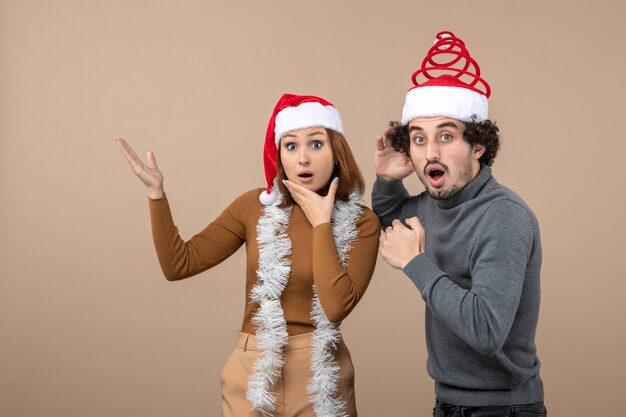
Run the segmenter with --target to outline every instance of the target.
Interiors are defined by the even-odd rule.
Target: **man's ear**
[[[479,160],[482,156],[486,150],[486,148],[484,145],[476,143],[476,144],[473,145],[472,155],[475,160]]]

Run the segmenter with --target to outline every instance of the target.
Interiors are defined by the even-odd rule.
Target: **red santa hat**
[[[311,127],[324,127],[344,134],[342,121],[339,113],[333,104],[322,98],[308,95],[284,94],[278,101],[270,118],[266,134],[264,149],[264,165],[267,188],[259,197],[262,204],[267,205],[273,203],[278,190],[274,183],[277,172],[277,156],[280,140],[284,134],[290,131]]]
[[[488,119],[488,98],[491,92],[490,86],[480,75],[480,69],[475,60],[471,57],[462,40],[449,31],[444,31],[437,34],[434,45],[430,48],[419,69],[413,73],[412,78],[414,86],[407,93],[402,115],[402,124],[406,125],[411,120],[418,117],[427,117],[446,116],[466,122],[479,122]],[[418,76],[422,76],[422,82],[418,81]]]

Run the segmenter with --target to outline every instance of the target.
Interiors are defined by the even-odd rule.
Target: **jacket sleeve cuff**
[[[394,195],[401,194],[406,194],[406,190],[403,184],[403,180],[389,181],[379,176],[376,176],[374,186],[376,191],[386,195],[390,194]]]
[[[426,254],[422,253],[411,260],[405,267],[403,271],[413,282],[420,292],[423,298],[425,298],[427,290],[435,283],[437,279],[445,275]]]

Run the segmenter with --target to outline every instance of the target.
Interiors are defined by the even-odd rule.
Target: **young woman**
[[[163,176],[157,166],[154,154],[148,150],[146,166],[122,138],[116,140],[135,173],[147,187],[155,246],[162,269],[168,281],[193,276],[222,262],[246,242],[247,258],[246,281],[247,296],[242,324],[235,350],[222,371],[222,411],[224,416],[356,416],[353,369],[349,352],[341,336],[339,325],[360,300],[368,286],[376,263],[380,228],[376,215],[362,205],[363,178],[345,139],[340,115],[332,104],[320,97],[285,94],[277,103],[269,123],[265,139],[264,160],[267,188],[248,191],[236,199],[206,228],[187,242],[182,240],[173,221],[163,187]]]

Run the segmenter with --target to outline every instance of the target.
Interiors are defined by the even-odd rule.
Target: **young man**
[[[381,238],[380,254],[391,266],[402,270],[415,284],[426,304],[426,340],[428,351],[428,372],[435,381],[436,401],[434,416],[545,416],[543,385],[539,373],[540,366],[534,341],[539,311],[541,252],[539,229],[535,216],[521,198],[495,180],[490,169],[499,147],[498,129],[488,118],[489,85],[480,76],[480,70],[460,39],[450,32],[441,32],[419,69],[413,75],[414,87],[407,93],[401,123],[394,123],[377,139],[376,162],[377,177],[373,190],[373,209],[386,229]],[[417,196],[409,196],[401,181],[414,171],[425,186],[425,191]]]

